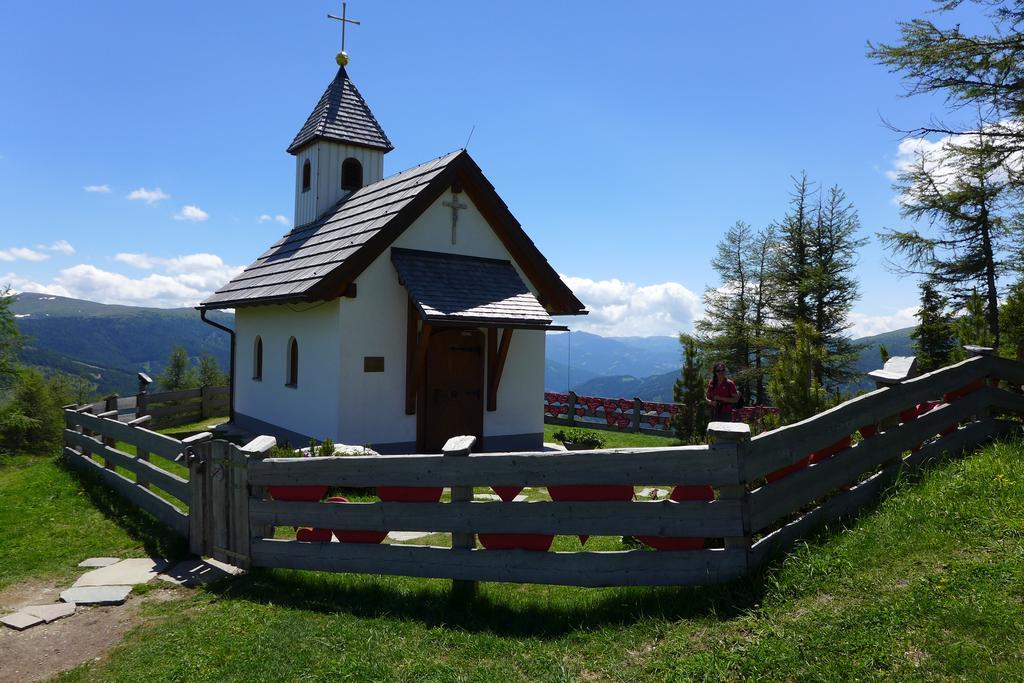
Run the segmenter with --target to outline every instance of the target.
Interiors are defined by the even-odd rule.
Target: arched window
[[[311,164],[308,159],[303,162],[302,179],[302,192],[310,191],[311,183]]]
[[[341,186],[342,189],[352,191],[357,190],[363,187],[363,170],[360,162],[354,158],[348,158],[342,163]]]
[[[288,343],[286,385],[292,387],[297,387],[298,371],[298,348],[296,339],[291,337]]]
[[[263,358],[263,346],[261,337],[257,336],[254,343],[253,360],[253,380],[262,380]]]

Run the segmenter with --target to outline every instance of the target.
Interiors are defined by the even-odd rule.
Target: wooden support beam
[[[418,316],[415,308],[410,299],[407,327],[407,358],[406,401],[405,412],[408,416],[416,413],[417,394],[423,382],[426,360],[426,354],[432,329],[430,324],[424,321],[417,335],[417,328]]]
[[[487,411],[497,411],[497,394],[510,345],[513,332],[513,328],[503,328],[500,344],[497,343],[497,329],[491,327],[488,331],[488,362],[489,372],[487,394]]]

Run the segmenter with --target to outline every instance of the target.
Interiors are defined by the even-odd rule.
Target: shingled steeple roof
[[[288,153],[295,154],[303,147],[319,139],[325,139],[372,148],[386,152],[392,150],[393,146],[342,65],[333,80],[327,88],[309,117],[288,148]]]

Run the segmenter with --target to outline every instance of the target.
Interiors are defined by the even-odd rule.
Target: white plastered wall
[[[341,410],[340,439],[349,444],[414,443],[416,439],[416,416],[405,415],[407,292],[400,283],[390,259],[390,250],[386,250],[357,279],[357,298],[341,300],[340,326],[343,351],[341,358]],[[484,411],[484,438],[543,432],[543,413],[544,331],[515,330],[497,396],[497,412]],[[456,244],[451,244],[451,209],[441,203],[451,199],[451,193],[444,193],[393,243],[394,247],[512,260],[507,250],[465,193],[459,194],[459,200],[469,208],[459,211]],[[364,356],[384,356],[386,370],[382,373],[363,372]],[[518,271],[524,282],[533,289],[523,273]]]
[[[327,437],[337,440],[339,433],[339,395],[341,356],[339,320],[339,300],[316,304],[261,306],[236,309],[235,413],[320,439]],[[286,386],[288,340],[294,336],[298,344],[298,381],[295,387]],[[258,334],[263,341],[263,372],[261,381],[253,379],[253,360],[255,339]]]

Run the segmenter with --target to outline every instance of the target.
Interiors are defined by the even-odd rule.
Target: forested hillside
[[[162,370],[174,347],[181,344],[193,359],[207,353],[212,354],[223,368],[227,368],[230,351],[229,335],[202,322],[194,309],[160,309],[102,304],[81,300],[35,293],[20,293],[12,307],[19,331],[27,338],[22,353],[22,362],[44,369],[54,369],[86,377],[95,384],[97,393],[134,393],[137,385],[136,373],[143,370],[153,376]],[[229,326],[233,321],[233,315],[213,311],[208,317]]]

